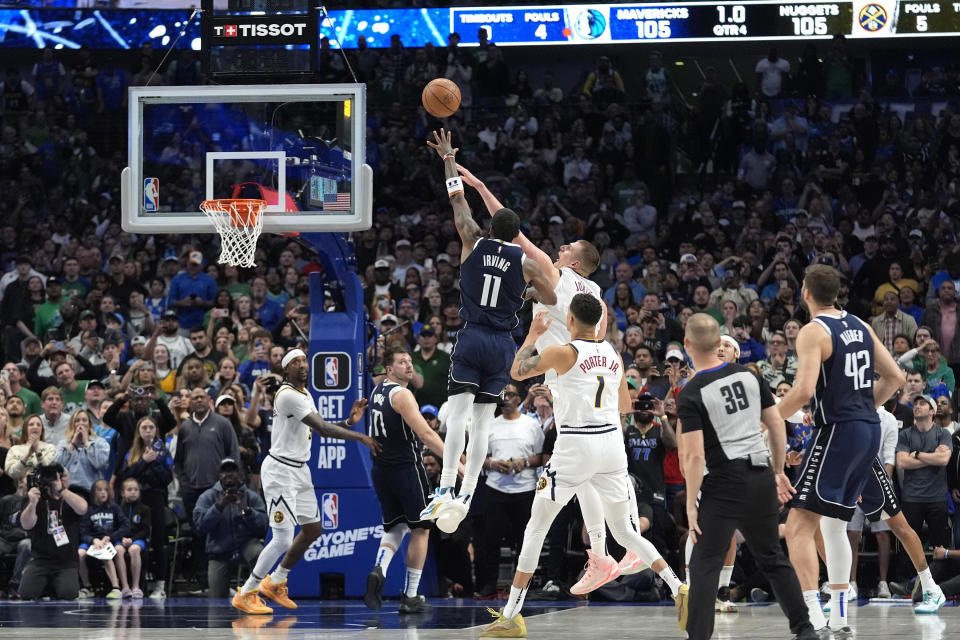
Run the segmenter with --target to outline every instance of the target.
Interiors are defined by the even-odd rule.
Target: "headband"
[[[306,354],[300,349],[293,349],[285,354],[282,360],[281,364],[281,368],[284,369],[296,358],[300,357],[307,358]]]
[[[740,353],[740,346],[736,339],[731,336],[727,335],[721,335],[721,340],[729,343],[735,350],[736,355],[739,357]]]

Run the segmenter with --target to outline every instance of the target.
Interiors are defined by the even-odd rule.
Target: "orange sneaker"
[[[298,605],[288,597],[287,581],[280,583],[272,583],[269,573],[259,584],[259,590],[263,595],[284,607],[290,609],[296,609]]]
[[[260,615],[258,616],[244,616],[233,621],[231,624],[234,629],[258,629],[263,627],[268,624],[273,620],[273,616],[266,616]]]
[[[239,589],[232,600],[232,606],[245,613],[259,615],[272,614],[273,610],[265,604],[256,591],[251,591],[243,594]]]

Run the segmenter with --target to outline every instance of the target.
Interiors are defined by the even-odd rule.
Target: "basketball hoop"
[[[221,253],[218,261],[233,266],[248,268],[255,266],[254,258],[257,241],[263,227],[263,212],[267,203],[263,200],[251,199],[221,199],[203,201],[199,207],[213,223],[222,240]]]

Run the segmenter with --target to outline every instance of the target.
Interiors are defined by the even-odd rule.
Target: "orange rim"
[[[255,226],[261,213],[266,206],[266,201],[259,199],[216,199],[201,202],[200,208],[205,211],[230,212],[230,224],[234,227],[250,227]]]

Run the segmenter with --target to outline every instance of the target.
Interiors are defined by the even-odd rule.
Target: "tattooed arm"
[[[516,354],[511,370],[511,377],[516,380],[522,380],[537,376],[549,370],[554,369],[560,374],[565,373],[576,363],[576,351],[569,345],[550,345],[541,353],[535,353],[535,342],[546,330],[551,321],[546,318],[548,312],[541,312],[534,318],[525,341]]]
[[[454,221],[462,242],[461,257],[461,263],[466,260],[475,244],[483,235],[481,228],[474,219],[462,189],[449,197],[454,213]],[[441,129],[439,133],[433,132],[434,142],[427,140],[427,145],[434,149],[441,158],[444,165],[445,179],[455,178],[459,177],[455,156],[457,149],[453,148],[451,140],[451,132]]]

